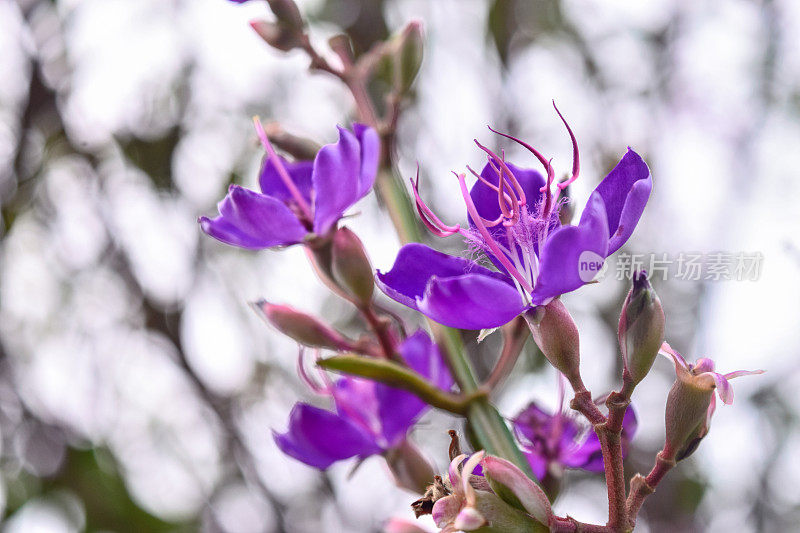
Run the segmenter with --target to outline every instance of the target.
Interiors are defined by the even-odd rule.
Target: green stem
[[[536,479],[527,460],[518,447],[505,421],[486,396],[478,396],[469,404],[466,415],[468,425],[477,442],[475,444],[488,453],[511,461],[531,478]],[[479,392],[480,388],[471,365],[466,356],[458,331],[454,329],[431,323],[454,379],[464,395],[470,396]]]
[[[377,176],[376,185],[380,199],[386,208],[402,243],[421,242],[423,237],[419,223],[416,217],[416,211],[406,190],[398,176],[390,169],[382,168]]]

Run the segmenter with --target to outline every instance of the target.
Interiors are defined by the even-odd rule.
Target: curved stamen
[[[561,191],[572,183],[578,178],[580,170],[580,162],[578,145],[574,133],[553,100],[553,106],[566,128],[570,136],[573,148],[573,158],[572,173],[569,179],[558,184],[557,186]]]
[[[410,179],[415,200],[416,208],[422,222],[431,232],[440,237],[446,237],[462,231],[459,224],[451,226],[442,222],[420,197],[418,188],[419,184],[419,165],[417,166],[416,183],[413,178]]]
[[[473,202],[466,185],[465,174],[458,174],[452,173],[457,177],[468,212],[474,223],[476,228],[483,238],[485,243],[494,255],[512,277],[517,280],[522,287],[529,293],[533,292],[533,287],[514,266],[506,255],[501,250],[484,223],[482,217],[478,214],[477,209]]]
[[[547,221],[549,217],[553,202],[553,199],[551,187],[553,180],[554,176],[552,173],[548,173],[546,185],[541,188],[540,191],[545,193],[545,199],[544,206],[542,210],[542,218],[545,222],[545,226],[544,230],[546,233],[548,225]],[[552,159],[548,161],[548,167],[552,169],[551,163]]]
[[[504,215],[502,204],[501,206],[501,213],[495,220],[491,221],[481,217],[482,222],[488,227],[494,227],[501,223],[503,223],[506,217],[505,213]],[[500,192],[500,188],[491,183],[473,170],[471,167],[467,166],[467,169],[478,179],[489,187],[496,192]],[[510,202],[512,201],[506,192],[504,195],[504,200]]]
[[[274,150],[270,141],[262,125],[258,116],[254,116],[253,121],[258,136],[270,159],[287,189],[297,203],[303,217],[310,221],[313,220],[311,209],[309,205],[299,190]]]
[[[488,126],[489,129],[493,132],[516,142],[532,153],[540,162],[545,168],[548,178],[549,183],[554,175],[554,171],[549,161],[536,149],[527,143],[519,139],[508,134],[503,133]]]
[[[496,192],[500,191],[499,190],[499,186],[493,184],[487,180],[480,174],[475,171],[469,166],[467,165],[467,169],[479,180],[492,190]],[[511,200],[506,192],[506,199],[509,203]],[[494,165],[493,168],[497,168]]]
[[[521,209],[524,204],[519,201],[516,197],[511,195],[511,191],[506,195],[505,190],[506,186],[505,182],[504,171],[496,165],[492,159],[489,159],[488,163],[498,176],[498,183],[501,185],[498,189],[498,202],[500,203],[501,211],[508,220],[504,221],[504,225],[509,226],[515,225],[519,222]],[[510,203],[507,207],[508,213],[504,212],[502,203],[505,198],[508,198]]]
[[[505,175],[509,180],[517,195],[517,200],[520,205],[526,205],[527,202],[524,190],[512,172],[508,167],[504,160],[499,157],[489,149],[478,142],[477,139],[474,139],[475,144],[480,148],[503,169]]]
[[[327,383],[321,384],[310,376],[307,372],[305,363],[306,357],[306,353],[305,348],[300,348],[297,361],[297,372],[302,381],[315,393],[321,395],[330,395],[330,385]],[[319,359],[319,351],[315,349],[317,359]]]

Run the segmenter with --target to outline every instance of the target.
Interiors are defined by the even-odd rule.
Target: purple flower
[[[391,270],[377,275],[378,284],[387,295],[445,325],[466,329],[482,329],[500,326],[531,307],[545,304],[562,294],[572,291],[593,280],[608,256],[620,248],[630,238],[653,188],[649,169],[640,156],[630,149],[616,166],[593,191],[577,226],[562,226],[559,221],[560,193],[579,175],[579,155],[574,135],[567,125],[574,148],[572,177],[553,188],[554,171],[549,161],[535,149],[524,142],[504,134],[533,153],[546,169],[546,179],[537,171],[515,166],[475,141],[487,155],[488,161],[480,174],[467,167],[479,180],[468,190],[464,173],[457,176],[469,216],[469,228],[444,224],[421,200],[417,191],[418,181],[412,183],[419,213],[424,224],[438,236],[461,234],[472,250],[487,257],[498,271],[488,269],[471,260],[446,255],[420,244],[408,244],[401,249]]]
[[[309,384],[317,391],[332,397],[336,411],[325,410],[305,403],[297,403],[291,411],[288,430],[284,433],[274,433],[275,442],[283,452],[313,467],[325,469],[337,461],[356,456],[363,458],[401,446],[407,433],[428,405],[411,393],[362,378],[345,376],[334,383],[327,379],[324,386],[316,385],[308,379]],[[436,346],[425,332],[419,331],[400,344],[399,352],[409,366],[439,387],[446,390],[452,386],[453,382]]]
[[[231,186],[227,195],[218,205],[220,215],[215,218],[201,217],[199,221],[204,232],[225,243],[253,250],[297,244],[315,236],[326,235],[343,215],[345,211],[370,191],[376,175],[381,142],[373,128],[354,123],[352,131],[339,127],[339,142],[322,147],[313,161],[289,162],[275,153],[259,121],[255,119],[256,129],[267,153],[259,177],[261,193],[235,185]]]
[[[565,467],[601,473],[604,469],[600,442],[596,434],[589,428],[581,428],[573,417],[562,411],[551,414],[539,407],[536,403],[532,402],[514,419],[514,430],[534,473],[538,479],[543,479],[549,471],[557,472]],[[638,424],[633,408],[628,407],[623,419],[622,441],[623,445],[623,454],[627,453],[628,446],[637,428]]]

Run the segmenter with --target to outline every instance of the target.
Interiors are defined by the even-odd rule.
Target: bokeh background
[[[321,474],[278,453],[270,431],[283,429],[292,403],[309,395],[294,374],[297,347],[262,324],[246,305],[260,296],[320,314],[347,331],[360,327],[347,305],[324,292],[299,250],[253,253],[226,247],[200,234],[195,218],[212,213],[230,181],[254,186],[260,155],[249,116],[281,122],[287,130],[325,142],[334,141],[334,124],[352,120],[352,102],[344,86],[322,74],[309,74],[304,54],[271,51],[248,27],[249,19],[268,16],[265,2],[237,6],[224,0],[0,0],[0,514],[3,532],[120,531],[375,532],[389,515],[409,516],[413,495],[393,486],[381,460],[373,457],[354,471],[348,463]],[[767,375],[736,381],[736,404],[718,409],[710,434],[696,454],[671,473],[643,509],[641,531],[791,531],[800,522],[799,399],[800,282],[800,3],[790,0],[627,1],[555,0],[299,0],[319,47],[336,32],[347,31],[362,51],[415,18],[423,21],[427,38],[424,65],[399,125],[399,168],[407,178],[420,163],[425,194],[447,221],[462,221],[464,213],[451,171],[482,163],[472,138],[505,148],[524,165],[533,161],[489,134],[486,124],[513,132],[541,148],[561,171],[569,170],[570,143],[550,105],[554,97],[579,137],[584,170],[573,191],[578,207],[630,144],[647,159],[657,184],[647,210],[626,253],[761,253],[764,258],[756,281],[654,281],[667,311],[667,339],[691,358],[711,356],[723,371],[764,367]],[[566,298],[582,332],[584,375],[593,392],[611,389],[618,367],[615,324],[627,283],[611,276]],[[663,405],[674,373],[662,360],[633,397],[642,425],[627,463],[628,473],[648,469],[663,439]],[[557,377],[529,351],[497,399],[507,417],[533,399],[555,407]],[[348,222],[366,242],[376,268],[388,269],[400,243],[371,194]],[[605,488],[598,476],[570,474],[568,489],[555,508],[586,521],[605,521]],[[447,430],[458,421],[434,412],[424,418],[415,434],[440,469],[446,467]],[[476,349],[474,335],[466,337],[481,372],[489,370],[498,342],[491,337]],[[457,239],[436,243],[456,254],[463,249]]]

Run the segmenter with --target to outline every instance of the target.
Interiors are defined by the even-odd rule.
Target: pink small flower
[[[682,460],[694,452],[702,439],[708,434],[711,418],[716,407],[715,389],[724,404],[732,404],[734,396],[729,380],[740,376],[763,373],[763,370],[748,371],[741,370],[723,374],[716,372],[714,361],[708,358],[700,358],[693,364],[687,362],[682,355],[673,349],[666,342],[662,345],[660,353],[673,358],[677,378],[668,396],[665,416],[666,430],[666,438],[663,456],[677,460]]]

